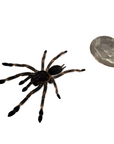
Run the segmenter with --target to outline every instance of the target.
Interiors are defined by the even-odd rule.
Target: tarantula
[[[29,65],[25,64],[21,64],[7,63],[1,63],[5,66],[11,66],[26,67],[33,71],[33,73],[29,72],[25,72],[17,74],[13,76],[9,77],[5,79],[0,80],[0,84],[6,83],[5,82],[16,78],[20,76],[26,76],[28,77],[21,81],[20,80],[19,85],[20,85],[24,84],[26,81],[30,79],[30,81],[28,85],[22,89],[23,92],[27,90],[32,84],[37,87],[30,92],[15,108],[14,106],[14,109],[8,113],[8,117],[12,116],[17,112],[19,111],[21,105],[22,106],[30,97],[30,96],[36,92],[41,89],[42,85],[44,87],[43,92],[41,103],[39,114],[38,121],[41,122],[43,117],[43,108],[44,104],[45,96],[47,89],[47,83],[53,84],[55,88],[57,96],[59,99],[61,98],[58,92],[58,89],[56,83],[54,79],[55,79],[65,74],[66,73],[77,71],[80,72],[85,71],[85,69],[80,70],[76,69],[74,69],[63,71],[64,67],[65,68],[64,64],[60,66],[59,65],[55,65],[50,68],[51,64],[62,55],[66,53],[67,51],[62,52],[52,59],[48,65],[45,71],[44,68],[44,62],[46,55],[47,51],[45,50],[42,58],[41,67],[41,71],[36,70],[36,69]]]

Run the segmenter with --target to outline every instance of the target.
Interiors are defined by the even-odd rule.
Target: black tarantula
[[[25,72],[17,74],[13,76],[9,77],[5,79],[0,80],[0,84],[6,83],[5,82],[16,78],[20,76],[26,76],[28,77],[21,81],[20,80],[19,85],[20,85],[24,84],[27,80],[31,79],[28,85],[22,89],[23,92],[27,90],[32,84],[37,87],[28,94],[14,109],[8,113],[8,117],[12,116],[17,112],[19,111],[20,107],[21,106],[28,100],[30,96],[36,92],[41,89],[42,85],[44,87],[42,97],[40,109],[39,114],[38,121],[41,122],[43,117],[43,109],[45,96],[47,89],[47,83],[53,84],[55,88],[57,96],[60,100],[60,94],[59,96],[58,89],[56,83],[54,79],[55,79],[65,74],[66,73],[77,71],[80,72],[85,71],[85,69],[80,70],[76,69],[74,69],[63,71],[64,67],[65,69],[64,63],[62,66],[56,65],[55,65],[50,68],[51,64],[62,55],[66,53],[67,51],[62,52],[52,59],[48,65],[45,71],[44,68],[44,62],[46,55],[47,51],[45,50],[42,58],[41,67],[41,71],[36,70],[36,69],[29,65],[25,64],[21,64],[5,63],[1,63],[5,66],[11,66],[26,67],[33,71],[33,73],[29,72]]]

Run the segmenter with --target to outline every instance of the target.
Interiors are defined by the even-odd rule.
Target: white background
[[[90,44],[93,39],[99,36],[105,35],[114,37],[114,13],[113,0],[82,0],[78,1],[74,0],[31,0],[33,1],[27,0],[1,0],[0,5],[0,79],[6,78],[21,72],[31,71],[27,68],[11,67],[6,67],[2,66],[2,62],[23,63],[31,65],[40,71],[41,65],[41,60],[44,50],[47,50],[47,54],[45,64],[46,67],[50,60],[62,51],[68,50],[68,52],[53,63],[60,65],[65,64],[67,69],[73,69],[71,68],[81,69],[85,68],[87,71],[80,73],[76,72],[67,74],[61,77],[56,80],[61,97],[61,101],[56,97],[54,86],[49,84],[44,106],[44,115],[42,123],[38,123],[38,115],[40,107],[41,98],[43,89],[31,96],[31,98],[21,107],[19,112],[12,117],[8,118],[7,116],[8,112],[12,110],[34,87],[32,85],[26,92],[22,93],[22,88],[27,85],[27,83],[21,86],[17,85],[25,77],[21,77],[11,81],[9,81],[2,85],[0,85],[0,143],[5,144],[9,143],[16,144],[23,144],[28,143],[39,144],[60,144],[64,143],[75,144],[114,144],[114,81],[114,69],[98,63],[93,57],[90,52]]]

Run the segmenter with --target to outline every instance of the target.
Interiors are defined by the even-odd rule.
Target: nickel
[[[91,53],[97,61],[107,66],[114,67],[114,39],[112,37],[106,36],[101,36],[96,38],[91,42],[90,49]]]

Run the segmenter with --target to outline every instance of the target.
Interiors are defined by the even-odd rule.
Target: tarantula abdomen
[[[65,67],[62,67],[65,65],[59,66],[60,65],[55,65],[51,67],[48,71],[49,74],[51,75],[55,75],[61,73],[62,71]]]

